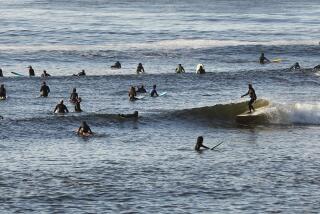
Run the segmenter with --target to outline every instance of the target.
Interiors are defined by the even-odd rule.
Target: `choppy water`
[[[306,71],[319,63],[319,20],[320,4],[316,1],[206,1],[198,2],[185,0],[181,1],[25,1],[0,1],[0,66],[4,71],[5,77],[0,80],[6,86],[9,98],[5,101],[0,101],[0,113],[4,118],[0,123],[0,213],[236,213],[319,213],[319,136],[320,114],[319,89],[320,81],[319,73],[307,72],[291,72],[286,69],[297,60]],[[241,124],[235,121],[236,115],[246,110],[246,100],[239,97],[247,91],[247,82],[252,82],[258,97],[271,103],[265,112],[267,117],[250,124]],[[61,98],[67,100],[73,87],[77,88],[82,100],[83,114],[73,113],[73,105],[66,103],[71,113],[61,117],[51,113]],[[130,86],[144,83],[149,91],[153,84],[157,84],[159,92],[168,92],[165,96],[154,98],[148,97],[135,102],[128,102],[127,92]],[[48,98],[38,98],[41,82],[45,79],[14,76],[11,72],[27,74],[27,65],[33,65],[38,77],[44,68],[53,76],[45,80],[52,90]],[[73,133],[82,120],[86,120],[96,134],[90,138],[80,138]],[[194,152],[193,147],[198,135],[204,135],[204,144],[211,147],[220,142],[225,142],[215,151]],[[282,58],[282,62],[261,66],[257,62],[261,50],[271,59]],[[141,117],[137,120],[118,118],[118,113],[132,113],[135,109],[139,111]],[[194,71],[197,63],[203,63],[208,73],[204,75],[196,75]],[[139,61],[143,63],[147,73],[143,75],[135,75],[135,69]],[[173,73],[177,63],[183,63],[187,73],[179,75]],[[115,71],[108,68],[117,60],[121,61],[123,69]],[[87,71],[88,77],[72,77],[82,69]]]

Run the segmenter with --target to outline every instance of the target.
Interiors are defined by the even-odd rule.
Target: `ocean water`
[[[319,213],[320,161],[319,131],[320,127],[320,73],[310,70],[319,63],[320,39],[319,22],[320,3],[316,0],[304,1],[207,0],[201,2],[188,0],[137,1],[77,0],[69,2],[57,0],[13,0],[0,2],[0,65],[5,76],[0,81],[7,89],[8,99],[0,102],[0,126],[0,213],[265,213]],[[239,98],[247,91],[247,83],[252,83],[258,97],[257,107],[269,102],[263,116],[254,121],[236,122],[236,115],[246,111],[248,98]],[[128,90],[130,86],[144,84],[149,91],[155,83],[159,92],[168,92],[164,96],[153,98],[149,97],[133,102],[128,101]],[[74,106],[67,101],[71,91],[75,86],[82,100],[83,113],[74,113]],[[84,119],[95,133],[93,137],[79,137],[74,132]],[[204,137],[204,144],[210,147],[223,142],[216,150],[194,152],[194,145],[199,134]],[[55,105],[63,98],[71,113],[64,115],[52,114]],[[280,63],[260,65],[258,59],[262,50],[271,59],[283,59]],[[44,80],[52,90],[48,98],[39,98],[39,89]],[[118,114],[139,111],[140,117],[136,119],[119,119]],[[37,77],[16,76],[10,72],[17,72],[27,76],[29,64],[34,67]],[[207,72],[203,75],[194,74],[197,63],[203,63]],[[142,75],[135,75],[135,69],[139,62],[143,63],[146,73]],[[174,70],[178,63],[183,64],[186,74],[175,74]],[[303,69],[299,71],[288,71],[289,67],[298,61]],[[119,70],[111,70],[109,66],[120,60],[123,68]],[[76,77],[71,75],[86,69],[87,77]],[[39,76],[45,68],[52,76],[45,79]]]

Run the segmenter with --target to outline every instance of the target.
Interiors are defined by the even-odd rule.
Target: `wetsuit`
[[[0,97],[5,98],[6,98],[6,89],[4,87],[0,87]]]
[[[159,96],[156,90],[157,89],[154,89],[152,90],[150,95],[152,96],[150,97]]]
[[[256,91],[252,88],[250,89],[249,89],[248,93],[250,97],[249,103],[248,104],[250,112],[251,112],[251,109],[254,110],[253,105],[253,104],[257,98],[255,92]]]
[[[138,73],[142,72],[140,73],[145,72],[143,67],[142,64],[139,64],[136,71]]]
[[[3,73],[1,68],[0,71],[0,77],[3,77]]]
[[[43,97],[47,97],[50,92],[50,88],[46,85],[42,85],[41,89],[40,90],[42,98]]]
[[[70,96],[70,101],[74,103],[78,100],[78,93],[74,92],[72,92]]]
[[[139,88],[138,86],[137,92],[142,93],[146,93],[146,91],[144,87],[143,86]]]
[[[183,67],[182,66],[178,66],[176,69],[176,73],[184,73],[185,71]]]
[[[75,112],[82,112],[82,110],[80,106],[80,102],[76,102],[75,105]]]
[[[31,66],[29,69],[29,76],[35,76],[35,73],[33,68]]]
[[[135,90],[133,86],[130,90],[128,96],[129,94],[129,100],[132,101],[136,100],[137,99],[136,96],[137,95]]]
[[[121,65],[119,61],[118,61],[113,65],[110,67],[113,68],[120,69],[121,67]]]
[[[57,113],[68,113],[69,112],[67,108],[64,104],[59,103],[55,108],[54,112],[56,113],[57,110]]]
[[[79,132],[82,133],[92,133],[91,129],[90,128],[87,124],[81,124],[81,126],[79,128]]]

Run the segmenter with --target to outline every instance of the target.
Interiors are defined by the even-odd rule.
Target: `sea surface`
[[[8,99],[0,102],[0,163],[0,213],[243,213],[320,213],[320,100],[320,73],[311,70],[320,63],[320,33],[319,26],[320,2],[316,0],[241,0],[205,0],[201,1],[181,0],[136,1],[130,0],[9,0],[0,0],[0,65],[5,76],[0,81],[7,89]],[[258,98],[256,107],[266,106],[258,119],[238,122],[236,116],[246,111],[249,97],[241,98],[247,91],[248,83],[252,83]],[[150,91],[155,83],[159,93],[168,92],[164,96],[153,98],[147,94],[143,99],[131,103],[128,99],[129,86],[142,84]],[[77,88],[84,113],[74,113],[74,106],[67,101],[73,88]],[[80,137],[74,133],[82,121],[87,121],[94,133],[93,137]],[[204,138],[204,144],[210,148],[222,142],[215,150],[193,151],[196,140],[201,134]],[[63,98],[71,113],[63,115],[53,115],[54,107]],[[270,60],[281,59],[279,63],[260,65],[257,61],[262,51]],[[39,89],[44,80],[51,90],[48,98],[39,98]],[[121,119],[117,114],[127,114],[139,111],[139,119]],[[195,69],[198,63],[204,64],[207,74],[197,75]],[[175,67],[181,62],[187,73],[175,75]],[[138,76],[135,71],[140,61],[147,72]],[[298,61],[303,69],[293,72],[287,68]],[[36,77],[27,77],[29,64],[35,69]],[[122,69],[113,70],[109,67],[117,61],[121,61]],[[88,73],[86,77],[71,76],[83,69]],[[47,78],[39,77],[44,69],[52,76]],[[26,76],[16,76],[10,72],[16,72]]]

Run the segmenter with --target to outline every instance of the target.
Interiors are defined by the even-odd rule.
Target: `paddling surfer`
[[[139,63],[137,67],[136,72],[137,74],[141,73],[145,73],[144,67],[143,67],[142,63]]]
[[[253,104],[257,98],[256,95],[255,91],[252,86],[252,84],[248,84],[248,92],[245,94],[241,96],[241,98],[248,95],[250,96],[250,100],[248,104],[249,109],[249,113],[252,113],[250,112],[255,111],[254,106],[253,108]]]
[[[121,64],[118,60],[114,65],[111,66],[112,69],[120,69],[121,68]]]
[[[93,134],[93,133],[90,128],[88,124],[84,121],[83,120],[80,126],[77,131],[77,134],[82,135]]]
[[[150,95],[151,95],[151,97],[159,96],[156,90],[156,85],[153,85],[153,88]]]

